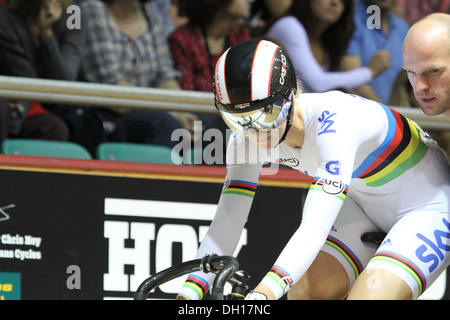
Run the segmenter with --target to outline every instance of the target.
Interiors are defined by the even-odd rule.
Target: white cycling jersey
[[[240,135],[231,136],[227,153],[227,169],[226,180],[215,217],[199,249],[197,258],[212,253],[223,255],[233,254],[248,216],[262,166],[266,161],[279,162],[314,177],[303,208],[301,224],[277,259],[273,267],[262,280],[279,298],[303,276],[321,249],[334,255],[343,265],[352,283],[365,267],[383,268],[402,277],[410,286],[415,297],[419,296],[450,263],[450,251],[450,172],[448,159],[438,145],[425,134],[416,124],[384,105],[352,95],[333,91],[321,94],[305,93],[296,98],[296,107],[301,108],[304,124],[304,140],[301,149],[293,148],[283,143],[270,152],[258,152],[254,145]],[[201,299],[212,282],[214,276],[197,273],[189,276],[180,293],[192,299]],[[381,230],[388,233],[384,244],[378,249],[362,242],[360,238],[363,232]]]

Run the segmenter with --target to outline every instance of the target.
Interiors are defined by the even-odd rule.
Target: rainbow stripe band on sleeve
[[[265,278],[274,281],[278,287],[279,287],[280,291],[284,293],[286,288],[290,288],[293,284],[293,281],[290,275],[282,268],[280,266],[274,265],[271,269],[267,274]]]
[[[388,131],[384,141],[376,150],[371,153],[355,171],[352,178],[359,178],[364,180],[368,186],[373,187],[381,186],[395,179],[411,168],[418,164],[426,155],[428,148],[421,140],[421,129],[413,122],[409,120],[397,112],[381,104],[385,111],[388,119]]]
[[[224,189],[223,194],[234,194],[241,195],[253,198],[255,194],[257,186],[257,183],[255,183],[247,181],[239,180],[231,180],[228,186]]]
[[[186,280],[181,291],[188,291],[193,292],[196,297],[200,300],[205,296],[209,289],[209,285],[207,281],[202,278],[198,276],[192,275],[190,275]],[[190,296],[189,293],[188,296]]]
[[[360,275],[363,270],[363,266],[361,262],[353,251],[347,246],[342,242],[336,238],[331,236],[328,236],[328,237],[325,244],[333,248],[339,252],[346,260],[349,264],[353,270],[355,277],[355,279]]]
[[[389,263],[396,266],[405,271],[413,278],[417,285],[418,289],[418,294],[419,296],[423,293],[427,286],[426,278],[422,271],[411,261],[406,258],[399,255],[395,253],[388,251],[383,251],[376,253],[370,262],[374,261],[380,261]]]

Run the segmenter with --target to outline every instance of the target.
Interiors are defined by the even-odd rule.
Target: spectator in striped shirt
[[[178,73],[173,67],[167,43],[160,20],[148,5],[136,0],[106,0],[98,1],[88,0],[82,4],[87,20],[87,41],[81,67],[81,79],[85,81],[101,83],[145,87],[153,87],[171,89],[180,89],[178,82]],[[171,140],[171,134],[175,129],[184,128],[192,131],[195,116],[187,112],[166,112],[136,109],[132,110],[125,107],[117,109],[96,108],[96,112],[105,129],[104,136],[99,138],[106,140],[165,145],[171,147],[175,146],[179,142]]]

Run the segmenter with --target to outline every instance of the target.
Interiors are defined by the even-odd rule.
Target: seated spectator
[[[259,2],[263,2],[263,7],[265,7],[267,12],[268,12],[271,17],[280,17],[282,16],[288,11],[291,6],[293,2],[293,0],[263,0]]]
[[[173,67],[166,39],[159,19],[152,10],[150,6],[146,6],[139,1],[131,0],[106,0],[100,1],[86,0],[82,5],[85,11],[87,35],[87,41],[81,67],[81,80],[100,83],[145,87],[154,87],[180,90],[177,80],[178,73]],[[125,108],[92,108],[96,115],[90,117],[90,121],[95,123],[95,118],[99,118],[102,122],[101,133],[93,137],[86,136],[83,143],[92,153],[101,141],[121,141],[162,145],[173,147],[179,142],[171,140],[172,131],[180,127],[193,131],[193,122],[197,118],[188,112],[166,112],[138,109],[132,110]],[[89,121],[85,126],[89,127]]]
[[[430,14],[435,13],[450,13],[450,0],[397,0],[395,8],[395,13],[404,19],[411,25],[418,21],[422,18]]]
[[[252,37],[260,37],[264,35],[270,25],[276,20],[283,16],[288,11],[292,4],[293,0],[255,0],[253,4],[252,3],[251,16],[249,22],[250,29]]]
[[[169,13],[171,17],[171,19],[174,24],[175,28],[177,28],[187,23],[188,23],[188,19],[185,15],[183,9],[182,10],[181,0],[171,0],[171,5],[169,11]]]
[[[13,0],[0,4],[0,75],[67,80],[76,80],[81,56],[80,48],[83,44],[84,29],[68,29],[66,22],[68,18],[66,10],[70,2],[62,0],[42,0],[38,1]],[[0,140],[17,137],[56,140],[69,140],[69,126],[57,114],[63,112],[63,106],[54,106],[27,101],[12,101],[2,100],[0,104],[0,115],[3,133]]]
[[[290,9],[285,16],[276,21],[267,32],[266,37],[284,47],[290,56],[297,72],[302,78],[305,92],[323,92],[334,89],[356,88],[370,81],[389,66],[389,55],[385,52],[378,53],[366,67],[360,67],[350,71],[339,72],[343,56],[345,55],[354,27],[353,16],[353,0],[340,1],[336,0],[318,0],[316,1],[294,1]]]
[[[212,79],[216,62],[226,49],[250,38],[248,31],[242,24],[244,18],[248,17],[250,13],[250,3],[254,0],[184,0],[183,5],[184,13],[188,19],[188,23],[176,29],[169,37],[169,44],[172,58],[175,68],[181,73],[180,86],[185,90],[212,92]],[[205,129],[210,128],[226,128],[219,116],[199,115]]]
[[[178,3],[176,3],[172,0],[153,0],[148,2],[148,4],[155,13],[155,15],[160,18],[164,33],[166,37],[181,23],[182,19],[179,18],[178,7]]]
[[[389,51],[391,58],[391,65],[387,70],[367,84],[357,88],[353,92],[362,96],[382,103],[389,104],[393,87],[402,69],[403,60],[402,57],[402,45],[409,28],[408,24],[404,20],[393,14],[392,10],[395,0],[358,0],[355,5],[355,22],[356,28],[353,35],[343,63],[343,68],[348,70],[368,65],[371,60],[381,48]],[[374,5],[381,11],[378,16],[375,10],[367,12],[368,6]],[[369,23],[376,22],[372,25],[368,26]]]

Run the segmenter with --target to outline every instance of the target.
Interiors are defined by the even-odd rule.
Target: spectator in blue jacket
[[[347,53],[344,64],[344,68],[349,70],[368,65],[375,53],[380,50],[385,49],[389,51],[391,56],[391,67],[368,83],[355,89],[354,92],[364,97],[384,103],[389,103],[392,92],[392,88],[397,78],[402,70],[403,61],[402,54],[402,45],[409,28],[409,25],[402,19],[394,14],[392,10],[395,0],[358,0],[355,4],[355,29]]]

